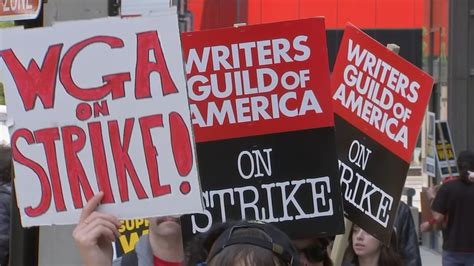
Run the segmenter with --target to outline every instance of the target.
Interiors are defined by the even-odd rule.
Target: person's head
[[[171,216],[166,216],[162,217],[158,217],[148,218],[149,222],[149,234],[160,237],[165,237],[169,238],[170,237],[174,238],[175,237],[181,239],[182,235],[181,226],[179,217]]]
[[[227,229],[233,226],[236,222],[229,221],[224,223],[219,223],[213,224],[211,228],[206,232],[195,235],[186,245],[185,250],[185,265],[193,266],[198,265],[205,262],[214,243],[219,236]]]
[[[310,266],[332,266],[333,264],[329,256],[329,250],[330,238],[322,238],[324,237],[319,238],[315,237],[316,238],[311,238],[296,240],[292,241],[297,250],[298,250],[300,259],[301,265]]]
[[[398,266],[402,265],[402,261],[399,255],[396,250],[397,248],[397,242],[396,235],[395,231],[392,232],[392,236],[390,246],[385,245],[374,237],[358,226],[359,225],[354,224],[351,229],[349,237],[349,243],[348,252],[349,258],[352,257],[352,262],[356,265],[360,265],[360,261],[369,258],[378,260],[378,265],[391,266]]]
[[[285,265],[299,265],[299,259],[297,251],[286,234],[281,231],[272,225],[259,222],[254,222],[242,221],[228,228],[215,240],[210,251],[206,262],[208,266],[221,265],[260,265],[264,266]]]
[[[474,182],[474,152],[470,151],[464,151],[460,152],[457,159],[457,163],[460,175],[460,179],[465,182]]]
[[[6,145],[0,144],[0,183],[6,183],[10,182],[11,178],[12,162],[11,148],[10,147]]]
[[[380,253],[382,245],[381,242],[361,228],[357,225],[354,224],[352,228],[351,235],[351,243],[354,254],[358,257],[370,256],[374,256],[378,257]]]

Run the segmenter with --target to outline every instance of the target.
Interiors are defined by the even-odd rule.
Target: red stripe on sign
[[[190,102],[191,115],[196,141],[200,142],[284,132],[334,126],[332,105],[330,99],[329,73],[324,22],[322,17],[302,20],[267,24],[189,33],[183,33],[182,38],[188,83],[188,91]]]

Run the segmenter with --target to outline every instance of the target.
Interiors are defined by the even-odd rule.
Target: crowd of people
[[[119,221],[115,217],[95,211],[104,193],[99,193],[87,203],[83,211],[79,223],[73,232],[73,236],[78,246],[85,265],[161,265],[166,266],[189,265],[292,265],[333,266],[329,255],[331,239],[322,237],[296,240],[290,240],[287,235],[272,225],[257,221],[241,221],[216,224],[207,232],[197,236],[184,247],[178,218],[172,217],[156,218],[150,219],[150,227],[149,234],[141,237],[134,250],[117,259],[112,262],[112,242],[118,234]],[[391,244],[386,246],[357,225],[353,225],[349,237],[349,244],[346,252],[344,265],[359,265],[363,266],[380,265],[392,266],[407,265],[418,265],[404,260],[397,241],[397,236],[394,229]]]
[[[118,234],[119,221],[115,217],[95,211],[104,193],[99,193],[89,201],[82,213],[79,223],[74,231],[73,236],[79,248],[81,256],[86,265],[260,265],[312,265],[329,266],[333,264],[330,258],[331,238],[315,238],[291,240],[281,231],[272,225],[256,221],[241,221],[216,224],[206,233],[197,236],[183,247],[180,223],[178,217],[151,218],[149,234],[141,237],[134,251],[112,261],[112,242]],[[474,200],[474,152],[466,151],[460,153],[458,158],[459,178],[442,186],[433,197],[432,209],[434,218],[421,226],[422,232],[434,228],[441,228],[444,234],[443,253],[443,265],[474,265],[474,229],[466,224],[474,224],[474,214],[470,205]],[[399,206],[390,245],[384,244],[355,224],[351,228],[348,247],[345,253],[343,265],[358,265],[362,266],[381,265],[386,266],[411,265],[416,266],[421,265],[421,261],[415,225],[409,207],[402,201]]]
[[[140,238],[134,250],[113,261],[112,242],[117,239],[120,221],[114,216],[96,211],[104,195],[100,191],[87,203],[82,212],[78,223],[73,232],[73,237],[78,247],[84,265],[158,265],[167,266],[190,265],[290,265],[333,266],[330,256],[333,237],[316,237],[304,239],[290,240],[286,234],[272,225],[257,221],[238,221],[215,224],[208,232],[197,235],[190,243],[183,244],[181,228],[179,217],[149,218],[149,233]],[[422,232],[439,229],[443,231],[443,265],[474,265],[474,210],[471,205],[474,201],[474,153],[469,150],[459,153],[458,160],[459,178],[446,182],[431,193],[433,219],[423,222],[420,228]],[[343,265],[359,265],[363,266],[378,265],[388,266],[409,265],[416,266],[421,265],[421,261],[415,225],[409,208],[405,203],[401,202],[398,210],[390,245],[386,245],[369,234],[359,226],[354,224],[350,230],[348,247],[345,253]],[[0,265],[8,265],[9,228],[11,204],[11,152],[9,146],[0,146]]]
[[[181,228],[178,217],[151,218],[149,234],[141,237],[134,250],[117,259],[112,262],[112,242],[118,235],[119,221],[113,216],[95,211],[103,196],[103,192],[98,194],[88,202],[83,211],[79,223],[73,232],[73,236],[78,246],[85,265],[161,265],[166,266],[189,265],[290,265],[333,266],[329,255],[331,239],[326,237],[291,240],[281,231],[272,225],[256,221],[248,221],[228,222],[214,225],[208,232],[197,236],[184,247],[182,241]],[[421,265],[417,241],[411,244],[409,239],[416,239],[415,228],[403,229],[410,233],[399,239],[406,239],[403,245],[397,241],[398,237],[394,229],[391,245],[385,245],[355,224],[351,230],[348,247],[346,252],[344,265],[359,265],[363,266],[378,265],[394,266],[403,265]],[[411,216],[400,216],[403,226],[414,224]],[[405,253],[400,250],[405,249]]]

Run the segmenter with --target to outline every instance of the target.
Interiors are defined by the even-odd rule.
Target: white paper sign
[[[177,19],[176,15],[148,18],[112,18],[64,23],[52,27],[29,30],[3,31],[2,35],[0,69],[5,87],[8,113],[14,124],[10,131],[15,170],[15,185],[23,226],[76,223],[86,200],[99,191],[105,191],[105,196],[99,210],[116,215],[119,219],[181,214],[202,211],[201,194],[197,171],[194,142],[190,119]]]

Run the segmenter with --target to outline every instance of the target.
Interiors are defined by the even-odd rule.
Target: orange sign
[[[18,20],[33,19],[38,16],[41,5],[40,0],[0,0],[0,21],[7,21]]]

